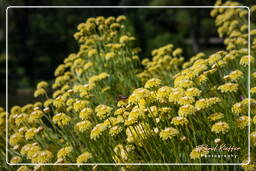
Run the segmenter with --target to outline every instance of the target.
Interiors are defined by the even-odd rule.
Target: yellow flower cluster
[[[90,18],[84,23],[78,24],[78,32],[74,34],[75,39],[79,42],[80,48],[78,53],[70,54],[55,71],[56,78],[52,86],[54,91],[51,96],[47,91],[48,85],[45,81],[38,83],[35,93],[35,97],[41,96],[44,101],[26,105],[12,107],[9,116],[9,139],[11,162],[16,163],[27,161],[34,163],[45,163],[50,162],[65,163],[70,162],[82,163],[91,162],[116,163],[129,162],[138,163],[152,161],[176,162],[182,160],[199,159],[205,161],[202,157],[210,152],[204,145],[198,146],[203,141],[212,146],[221,142],[238,145],[245,149],[248,147],[240,141],[241,137],[246,139],[245,131],[249,122],[255,130],[256,117],[256,106],[255,91],[256,81],[255,58],[256,32],[252,30],[252,43],[251,56],[247,55],[248,50],[246,38],[248,27],[245,23],[247,14],[245,9],[219,8],[214,8],[210,15],[215,16],[219,35],[224,38],[224,42],[227,47],[225,51],[219,51],[210,55],[199,53],[185,62],[180,48],[174,49],[173,45],[169,44],[152,51],[152,60],[144,59],[142,63],[144,70],[138,67],[139,60],[138,53],[140,49],[132,46],[135,39],[126,28],[126,16],[104,18],[103,16]],[[0,107],[0,129],[4,130],[6,112]],[[251,131],[252,148],[255,152],[255,131]],[[216,5],[239,5],[239,3],[227,2],[223,4],[218,0]],[[251,74],[251,87],[248,91],[247,78],[247,74]],[[22,166],[17,170],[29,170],[29,167]],[[251,73],[246,69],[249,62],[251,66]],[[249,109],[253,119],[247,117]],[[250,90],[251,98],[247,95]],[[256,168],[254,163],[251,168]],[[187,148],[183,148],[185,142]]]
[[[151,62],[148,58],[147,60],[147,58],[142,61],[142,65],[145,67],[144,71],[138,74],[138,76],[141,80],[141,81],[145,83],[148,80],[152,78],[157,78],[161,80],[166,83],[167,82],[168,82],[172,79],[172,75],[175,75],[179,70],[184,60],[184,59],[181,54],[182,50],[179,48],[173,50],[174,46],[170,44],[154,50],[152,51],[152,55],[153,57]],[[166,72],[171,73],[171,75],[167,75],[165,74]]]

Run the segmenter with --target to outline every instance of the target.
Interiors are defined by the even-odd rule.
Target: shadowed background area
[[[208,54],[224,48],[222,39],[218,38],[216,29],[213,18],[210,15],[210,9],[177,9],[159,8],[155,9],[145,8],[72,8],[12,8],[8,10],[8,36],[9,40],[8,45],[8,50],[9,56],[8,60],[9,68],[8,72],[9,104],[11,106],[15,104],[21,105],[31,102],[33,98],[32,94],[37,82],[43,80],[51,81],[54,77],[53,74],[55,69],[62,61],[67,56],[71,53],[78,51],[78,46],[73,36],[76,31],[76,26],[80,23],[85,21],[88,17],[125,15],[129,18],[130,30],[137,39],[137,44],[142,50],[139,58],[151,57],[150,52],[154,49],[166,44],[172,43],[177,47],[183,48],[183,54],[186,60],[198,52],[203,51]],[[96,1],[90,0],[85,2],[82,0],[78,0],[74,2],[70,0],[52,1],[54,0],[39,0],[35,1],[29,0],[21,0],[17,2],[11,0],[7,2],[1,0],[1,21],[5,20],[5,8],[10,5],[31,5],[35,6],[42,5],[54,6],[71,5],[121,5],[125,6],[148,5],[172,6],[183,5],[191,6],[200,5],[214,5],[214,1],[210,0],[201,1],[197,0],[185,1],[187,0],[176,0],[172,1],[162,0],[137,1],[133,0],[100,0]],[[0,106],[4,106],[5,102],[5,41],[5,26],[2,21],[0,31],[0,75],[1,93]],[[243,1],[244,5],[250,5],[251,1]]]

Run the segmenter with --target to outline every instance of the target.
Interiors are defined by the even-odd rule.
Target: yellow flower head
[[[129,42],[127,41],[135,40],[135,38],[134,37],[130,37],[126,35],[124,35],[120,37],[120,41],[121,45],[123,43]]]
[[[88,62],[84,64],[83,69],[85,71],[86,71],[93,66],[93,63],[92,62]]]
[[[241,57],[240,61],[240,65],[245,66],[246,66],[251,63],[254,63],[255,62],[255,58],[251,56],[252,57],[246,56],[242,56],[244,57]]]
[[[37,89],[34,93],[34,97],[38,97],[46,94],[48,93],[44,90],[46,89],[41,88]]]
[[[221,56],[220,55],[216,53],[216,54],[211,55],[208,59],[209,64],[212,65],[216,63],[217,61],[221,60]]]
[[[76,131],[83,132],[91,129],[92,128],[92,124],[89,120],[85,120],[85,121],[78,122],[75,126],[74,128]]]
[[[118,23],[114,23],[110,25],[110,29],[113,30],[117,30],[122,26]]]
[[[193,105],[188,104],[180,107],[178,112],[179,116],[186,117],[195,113],[197,110]]]
[[[16,133],[12,135],[11,136],[9,140],[10,145],[13,146],[17,145],[18,144],[24,140],[24,139],[23,135],[19,133]]]
[[[250,109],[252,114],[256,114],[256,99],[252,98],[251,99],[247,98],[246,98],[241,101],[243,102],[241,102],[245,109],[246,113],[248,113],[248,108],[250,103]]]
[[[32,163],[47,163],[53,158],[53,154],[49,151],[47,150],[43,150],[45,151],[39,151],[35,153],[32,159]]]
[[[105,55],[106,60],[109,60],[115,57],[117,55],[113,52],[110,52]]]
[[[171,92],[172,92],[172,88],[167,86],[162,86],[164,87],[159,88],[157,92],[157,99],[161,102],[167,102],[167,101],[169,97]]]
[[[37,152],[41,150],[41,148],[37,145],[39,144],[36,143],[32,144],[27,144],[22,147],[20,153],[23,155],[27,155],[28,158],[31,159],[33,155]]]
[[[196,100],[194,98],[189,96],[184,96],[186,97],[180,97],[182,98],[178,99],[178,104],[182,105],[191,104]]]
[[[244,113],[246,113],[246,108],[243,104],[239,102],[240,103],[235,103],[232,107],[232,112],[238,115]]]
[[[84,109],[89,103],[87,100],[77,100],[73,105],[74,110],[77,112],[78,112]]]
[[[213,125],[212,126],[211,131],[216,133],[220,133],[224,134],[229,131],[230,127],[229,126],[226,122],[218,122]]]
[[[181,126],[189,124],[188,123],[188,122],[187,118],[179,116],[178,117],[174,117],[171,122],[173,124],[176,126],[182,125]]]
[[[200,110],[208,108],[217,103],[221,101],[218,97],[210,97],[212,98],[207,98],[201,99],[197,101],[196,100],[195,106],[197,110]]]
[[[10,161],[10,163],[18,163],[22,162],[22,158],[18,156],[16,156],[12,157],[12,159]]]
[[[181,88],[174,88],[170,94],[169,97],[169,101],[172,102],[177,103],[180,98],[184,96],[185,93],[183,89]]]
[[[178,48],[173,51],[173,56],[176,57],[182,54],[183,50],[180,48]]]
[[[109,126],[103,123],[100,123],[96,125],[92,130],[90,134],[90,138],[93,140],[97,139],[108,127]]]
[[[176,136],[177,136],[178,133],[179,135],[179,131],[177,129],[170,127],[168,128],[166,128],[160,132],[160,137],[164,140],[171,139]]]
[[[247,117],[249,116],[242,116],[240,117],[236,120],[237,127],[241,129],[246,128],[244,127],[248,126],[248,121],[251,119]]]
[[[65,159],[67,155],[68,156],[72,151],[74,149],[70,146],[66,146],[68,147],[65,147],[59,150],[57,154],[57,158],[60,159],[60,158]]]
[[[38,121],[39,121],[39,119],[45,114],[40,110],[36,110],[34,111],[29,115],[28,122],[31,123]]]
[[[225,84],[224,84],[218,87],[218,91],[219,89],[222,93],[229,92],[237,92],[238,90],[239,85],[235,83],[227,83]]]
[[[88,57],[92,57],[96,55],[97,55],[97,50],[96,49],[92,49],[88,51]]]
[[[37,84],[37,89],[42,89],[40,88],[44,89],[48,87],[48,83],[46,81],[42,81]]]
[[[92,154],[89,152],[85,152],[83,153],[77,157],[76,162],[79,163],[85,163],[90,159],[92,158]]]
[[[195,97],[197,97],[201,95],[201,91],[198,89],[193,87],[188,89],[185,91],[186,96]]]
[[[199,146],[192,150],[192,152],[190,154],[190,158],[192,159],[196,159],[201,157],[209,153],[209,152],[206,147],[205,147],[202,145]]]
[[[22,113],[20,114],[12,116],[15,118],[15,123],[17,126],[21,125],[21,124],[26,122],[28,118],[28,114],[24,113]]]
[[[64,113],[60,113],[56,114],[53,118],[53,122],[58,124],[60,127],[61,125],[61,127],[66,125],[69,124],[70,120],[71,122],[71,117],[68,116]]]
[[[126,16],[122,15],[120,17],[119,15],[116,19],[117,22],[119,23],[124,21],[127,20]]]
[[[110,127],[109,134],[112,136],[114,136],[119,134],[123,129],[121,126],[117,125],[115,127],[114,125],[111,129]]]
[[[252,87],[250,90],[250,93],[255,95],[256,93],[256,87]]]
[[[125,122],[126,125],[130,125],[135,123],[141,119],[145,117],[144,112],[145,111],[141,110],[138,106],[135,106],[129,114],[128,118]]]
[[[79,117],[83,120],[89,119],[93,114],[93,109],[89,108],[85,108],[82,110],[81,111],[79,114]]]
[[[129,96],[128,101],[129,103],[136,104],[140,102],[140,100],[145,99],[143,100],[148,99],[149,99],[151,95],[149,90],[143,88],[139,88],[133,91],[133,93]]]
[[[25,134],[26,141],[27,140],[32,139],[38,132],[37,128],[31,128],[27,130]]]
[[[232,81],[236,81],[240,79],[243,75],[243,71],[242,73],[240,70],[237,70],[233,71],[228,75],[223,78],[227,78],[231,80]]]
[[[113,23],[114,21],[115,23],[115,17],[111,16],[109,17],[105,20],[105,24],[107,24],[108,25]]]
[[[106,105],[100,104],[102,105],[98,105],[95,109],[96,115],[101,119],[103,119],[110,115],[110,114],[112,110],[112,108]]]
[[[149,80],[148,80],[145,85],[144,87],[148,89],[154,88],[158,88],[161,84],[161,80],[159,79],[153,78]]]
[[[174,83],[175,87],[188,88],[193,87],[194,86],[194,82],[190,80],[185,79],[181,79],[183,80],[176,81],[176,79]]]

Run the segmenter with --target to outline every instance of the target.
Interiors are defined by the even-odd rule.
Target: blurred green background
[[[55,69],[63,60],[68,54],[78,51],[78,45],[72,36],[76,31],[76,26],[80,23],[85,21],[87,17],[106,16],[117,16],[122,14],[127,15],[130,23],[129,29],[133,31],[138,41],[138,45],[143,49],[140,58],[151,57],[150,51],[163,45],[172,43],[177,47],[183,48],[186,60],[198,52],[203,51],[208,54],[218,50],[225,49],[222,40],[218,37],[214,23],[214,19],[210,17],[210,9],[178,9],[158,8],[154,9],[144,8],[80,8],[12,8],[8,10],[8,57],[8,87],[9,105],[19,104],[20,105],[32,102],[32,94],[37,82],[43,80],[51,81],[54,77],[53,74]],[[0,0],[1,9],[0,42],[0,87],[0,107],[5,105],[5,41],[5,10],[7,6],[14,5],[30,6],[46,5],[50,6],[75,5],[79,6],[92,5],[111,5],[136,6],[141,5],[150,6],[154,5],[169,6],[185,5],[189,6],[202,5],[214,5],[215,0],[174,0],[170,1],[166,0],[144,0],[140,1],[132,0],[86,0],[78,0],[74,1],[70,0],[26,0],[14,1],[10,0],[6,1]],[[251,1],[243,1],[244,5],[249,5]]]

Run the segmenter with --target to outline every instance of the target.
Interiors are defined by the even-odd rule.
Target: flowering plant
[[[50,170],[55,169],[68,169],[75,170],[79,166],[43,166],[44,163],[74,163],[81,164],[80,169],[106,169],[106,166],[82,166],[83,163],[242,163],[245,170],[256,170],[256,161],[254,157],[256,142],[256,133],[255,129],[256,119],[256,62],[254,57],[256,53],[256,24],[251,25],[250,35],[248,31],[248,10],[244,8],[215,8],[210,12],[215,19],[219,35],[224,38],[226,49],[208,56],[203,53],[198,53],[188,61],[184,61],[181,48],[176,48],[171,44],[164,46],[152,51],[153,60],[147,59],[140,61],[138,54],[141,50],[134,46],[135,37],[126,28],[127,20],[125,16],[103,18],[105,17],[88,18],[86,22],[78,25],[78,30],[74,36],[80,46],[79,52],[68,55],[55,71],[55,80],[51,87],[46,81],[39,82],[33,96],[40,97],[41,101],[23,106],[13,106],[8,114],[8,147],[8,163],[40,163],[34,169]],[[210,153],[217,155],[203,145],[213,147],[221,143],[236,146],[239,150],[231,151],[236,157],[206,158]],[[5,118],[7,113],[1,108],[0,120],[1,132],[1,159],[5,157],[4,150]],[[251,145],[251,160],[248,164],[248,123],[252,124],[250,137]],[[141,170],[140,166],[130,166],[114,166],[110,169],[135,170]],[[218,0],[215,6],[239,6],[239,3],[229,1],[223,4]],[[256,16],[256,6],[251,6],[251,16]],[[146,167],[150,168],[165,169],[166,166],[159,165]],[[29,170],[34,167],[22,166],[18,170]],[[218,155],[231,155],[225,151],[218,151]],[[251,49],[248,49],[248,35],[250,38]],[[194,169],[204,169],[200,166],[190,166]],[[187,169],[177,165],[177,169]],[[248,108],[250,112],[250,118],[248,114]]]

